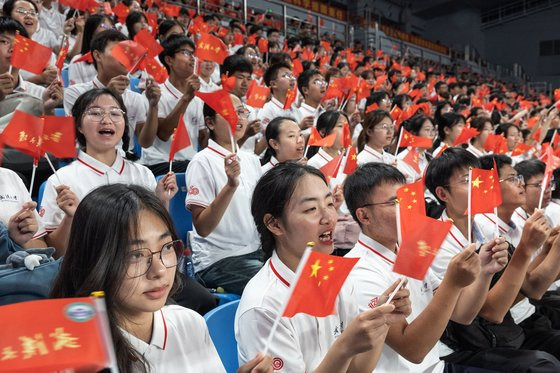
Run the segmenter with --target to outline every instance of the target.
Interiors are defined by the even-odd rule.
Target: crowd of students
[[[157,5],[124,0],[128,15],[120,21],[102,7],[95,15],[47,0],[6,0],[0,20],[0,105],[21,96],[35,99],[45,115],[60,107],[75,121],[77,157],[51,175],[38,172],[36,184],[47,180],[39,207],[28,192],[32,163],[6,162],[0,173],[0,261],[16,250],[52,246],[62,262],[51,297],[84,297],[97,290],[105,291],[112,337],[120,371],[173,371],[216,372],[224,370],[201,315],[217,305],[208,288],[242,295],[234,324],[241,371],[324,372],[443,372],[468,371],[555,372],[560,370],[560,295],[556,282],[560,274],[560,175],[546,181],[542,156],[548,147],[558,150],[560,117],[555,100],[478,74],[419,60],[407,53],[390,55],[357,45],[347,48],[327,33],[318,40],[308,33],[283,39],[277,29],[258,23],[225,22],[213,14],[197,15],[182,8],[177,16],[169,16]],[[399,290],[399,276],[391,270],[399,248],[394,204],[398,187],[423,179],[425,183],[425,202],[430,216],[453,224],[423,281],[409,278]],[[303,314],[281,319],[271,340],[269,334],[286,298],[308,241],[316,251],[359,259],[338,296],[334,314],[324,318]],[[111,53],[116,44],[132,38],[144,28],[154,32],[163,50],[157,58],[169,75],[161,84],[145,72],[137,72],[141,94],[129,87],[131,74]],[[38,75],[10,66],[15,35],[26,36],[59,52],[62,35],[69,35],[70,45],[66,61],[70,84],[64,88],[53,61]],[[502,203],[494,213],[466,216],[470,168],[498,169]],[[193,226],[186,243],[180,240],[167,210],[177,191],[176,172],[186,173],[186,208],[192,215]],[[201,27],[221,38],[230,53],[221,64],[194,57]],[[357,168],[343,178],[326,175],[325,167],[355,146]],[[196,94],[224,91],[238,118],[233,130],[228,116]],[[191,145],[176,152],[171,166],[168,158],[177,126],[185,126]],[[268,86],[271,95],[261,108],[247,105],[251,85]],[[195,277],[185,276],[179,265],[187,242],[191,248]],[[399,147],[405,130],[432,145]],[[317,135],[335,139],[318,147],[308,143]],[[468,128],[479,131],[463,141],[458,141]],[[158,25],[149,24],[147,13],[157,14]],[[342,95],[332,94],[338,85]]]

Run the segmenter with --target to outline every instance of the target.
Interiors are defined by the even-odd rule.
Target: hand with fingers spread
[[[69,186],[64,185],[60,185],[55,187],[56,193],[57,191],[57,196],[56,201],[59,208],[65,213],[68,218],[73,218],[76,210],[79,203],[79,200],[75,193],[71,190]]]
[[[479,255],[481,264],[481,271],[486,274],[492,275],[502,270],[507,265],[508,259],[508,246],[509,246],[504,237],[498,237],[491,241],[482,245],[479,251]]]
[[[36,202],[29,201],[23,204],[21,209],[18,212],[11,216],[8,222],[8,232],[11,239],[19,245],[22,246],[32,239],[38,228],[38,223],[35,216],[35,209],[37,205]]]
[[[257,356],[240,367],[237,371],[237,373],[272,373],[273,371],[272,358],[259,353]]]
[[[477,277],[481,270],[480,260],[479,256],[475,251],[475,245],[471,244],[465,248],[462,252],[456,255],[451,259],[444,277],[442,281],[448,281],[456,287],[463,288],[471,284]]]
[[[178,191],[178,188],[176,180],[176,174],[173,172],[168,172],[165,176],[158,181],[156,188],[156,194],[162,201],[167,202],[171,200],[175,195]]]
[[[117,76],[112,78],[107,85],[107,88],[110,88],[117,92],[121,96],[129,86],[130,82],[129,78],[125,75],[119,75]]]
[[[231,187],[236,187],[239,185],[241,168],[239,160],[235,154],[231,154],[225,157],[225,170],[227,177],[227,185]]]

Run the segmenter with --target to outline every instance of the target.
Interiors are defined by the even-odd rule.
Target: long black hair
[[[140,212],[145,211],[155,214],[164,223],[171,234],[173,240],[179,239],[171,219],[165,207],[153,192],[139,186],[119,184],[110,184],[95,189],[80,202],[76,211],[70,233],[68,248],[51,293],[52,298],[83,297],[89,296],[92,291],[104,290],[110,329],[118,366],[120,372],[148,372],[149,364],[143,356],[133,348],[121,331],[118,322],[123,316],[118,299],[118,294],[126,274],[126,256],[129,251],[130,244],[138,235]],[[181,285],[180,278],[176,270],[175,280],[169,295],[169,299]]]
[[[328,110],[321,114],[317,119],[316,128],[323,137],[328,136],[332,131],[335,127],[341,115],[346,117],[348,122],[348,118],[342,111],[332,110]],[[319,151],[320,147],[318,146],[310,146],[307,152],[307,158],[310,159]]]
[[[146,17],[143,13],[136,11],[129,13],[127,17],[126,18],[125,22],[128,32],[130,40],[134,40],[134,38],[136,34],[134,31],[134,24],[138,23],[139,22],[143,19],[147,22],[147,18]]]
[[[328,184],[323,174],[317,169],[310,166],[297,164],[292,162],[282,163],[271,169],[261,177],[256,186],[253,193],[251,205],[251,212],[260,237],[265,260],[271,257],[273,252],[276,247],[274,236],[267,227],[268,221],[264,221],[268,213],[271,217],[279,219],[283,216],[285,208],[290,200],[300,180],[306,175],[315,175],[327,185]]]
[[[82,45],[80,53],[82,56],[89,52],[90,52],[91,42],[93,40],[95,32],[101,23],[102,24],[106,19],[113,25],[111,18],[104,14],[93,14],[88,17],[85,23],[84,27]]]
[[[74,117],[76,129],[76,138],[80,147],[85,148],[86,146],[86,140],[84,135],[78,130],[82,127],[82,122],[85,112],[94,101],[99,97],[103,95],[108,95],[115,99],[118,104],[120,109],[124,112],[125,127],[122,139],[122,148],[126,154],[129,148],[130,138],[129,132],[128,130],[129,126],[127,114],[127,109],[120,95],[111,89],[107,88],[98,88],[86,92],[79,96],[74,105],[71,112],[73,117]]]

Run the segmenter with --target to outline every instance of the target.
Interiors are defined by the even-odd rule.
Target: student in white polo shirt
[[[324,137],[331,135],[335,132],[336,136],[334,143],[330,147],[325,146],[321,147],[314,146],[310,147],[307,153],[308,165],[319,169],[325,165],[338,155],[341,150],[343,150],[342,145],[344,130],[344,126],[349,126],[348,117],[341,111],[329,110],[321,114],[317,120],[316,127],[321,136]]]
[[[76,135],[80,148],[77,160],[59,170],[48,179],[45,189],[40,211],[45,227],[49,233],[46,237],[47,243],[56,248],[58,255],[63,255],[67,246],[67,241],[74,214],[80,200],[97,186],[115,183],[121,183],[141,185],[155,192],[166,205],[178,190],[174,173],[170,173],[157,183],[152,173],[145,167],[125,159],[120,154],[116,147],[122,140],[123,149],[127,147],[130,140],[127,129],[128,123],[127,109],[122,100],[113,90],[106,88],[92,89],[79,97],[72,110],[76,126]]]
[[[182,284],[176,267],[184,249],[183,245],[163,204],[152,192],[140,186],[115,184],[100,187],[85,197],[77,210],[67,252],[51,294],[55,298],[88,296],[91,292],[103,289],[107,302],[107,314],[115,352],[117,368],[121,372],[167,372],[217,373],[226,372],[212,342],[204,319],[193,311],[177,305],[168,304],[171,297]],[[270,358],[259,355],[255,359],[240,368],[239,372],[273,372]]]
[[[9,238],[22,247],[26,248],[47,247],[43,237],[46,233],[41,219],[36,210],[36,203],[32,201],[30,196],[22,180],[14,171],[0,167],[0,222],[6,226]],[[0,263],[4,263],[6,258],[0,256]]]
[[[65,89],[64,100],[64,109],[69,116],[79,95],[96,88],[111,88],[121,95],[127,109],[130,142],[128,151],[132,151],[134,144],[133,137],[137,135],[138,143],[143,147],[148,147],[152,145],[156,137],[158,126],[158,104],[161,92],[158,85],[150,78],[145,96],[130,90],[129,85],[128,72],[124,66],[116,60],[111,51],[116,44],[122,41],[128,40],[124,35],[115,30],[106,30],[97,34],[91,43],[91,52],[93,59],[93,64],[97,71],[97,76],[91,81],[80,84],[75,84]]]
[[[449,324],[442,338],[443,344],[439,354],[445,361],[453,363],[503,371],[524,371],[535,365],[542,363],[546,366],[553,361],[553,366],[546,371],[558,370],[559,364],[558,358],[559,333],[547,326],[530,329],[514,321],[512,306],[528,295],[538,295],[539,290],[538,279],[526,275],[532,268],[532,258],[548,234],[542,214],[531,219],[531,228],[524,232],[517,247],[513,250],[510,244],[508,250],[510,259],[506,267],[495,275],[481,310],[471,325]],[[440,156],[432,160],[426,171],[426,185],[431,192],[445,208],[440,220],[452,219],[453,225],[431,267],[438,277],[443,277],[451,257],[463,251],[468,244],[467,234],[468,216],[464,214],[467,208],[469,167],[480,168],[480,161],[469,152],[460,148],[449,148]],[[473,222],[472,233],[472,241],[479,244],[487,240],[477,224]]]
[[[292,118],[286,117],[275,117],[268,125],[265,132],[265,136],[268,146],[266,151],[261,161],[263,174],[280,163],[289,162],[305,162],[304,153],[304,140],[298,125]]]
[[[439,359],[439,339],[450,320],[463,324],[470,324],[482,306],[493,275],[507,263],[507,245],[503,239],[497,239],[481,249],[480,256],[474,252],[475,246],[471,245],[461,253],[455,255],[448,265],[444,278],[440,280],[429,269],[423,281],[409,278],[407,286],[410,293],[412,312],[409,317],[401,319],[390,327],[386,340],[386,345],[375,371],[390,372],[443,372],[445,363]],[[376,304],[385,288],[402,277],[391,270],[398,252],[396,216],[396,192],[406,181],[404,176],[394,167],[380,163],[369,163],[358,168],[345,182],[345,201],[355,220],[359,222],[361,231],[357,244],[345,257],[361,258],[350,274],[355,286],[360,311],[367,310]]]
[[[431,152],[434,158],[439,156],[444,150],[453,146],[455,140],[460,134],[465,126],[465,119],[462,115],[452,112],[447,112],[439,116],[436,114],[436,119],[438,131],[438,139],[434,143],[435,149]]]
[[[299,108],[302,118],[313,116],[315,121],[325,110],[321,104],[321,101],[327,89],[328,84],[319,70],[313,69],[303,71],[299,76],[297,80],[298,88],[304,98],[304,99]]]
[[[488,135],[493,133],[493,127],[492,122],[490,118],[485,116],[477,116],[472,119],[470,123],[470,127],[475,129],[479,131],[480,133],[469,141],[466,150],[474,155],[479,158],[485,155],[489,154],[484,148]]]
[[[186,199],[186,208],[192,212],[193,220],[193,233],[191,241],[194,265],[197,277],[203,285],[213,288],[222,287],[228,292],[241,294],[246,284],[262,266],[260,246],[254,224],[250,216],[250,202],[253,189],[261,175],[261,168],[258,158],[253,154],[232,149],[229,124],[222,116],[205,104],[203,109],[206,123],[210,133],[208,146],[194,156],[188,166],[186,174],[186,184],[188,193]],[[235,136],[236,141],[242,136],[247,126],[247,112],[238,96],[229,94],[238,116],[238,121]]]
[[[371,372],[376,364],[382,349],[388,327],[387,323],[411,311],[406,289],[400,290],[392,304],[380,306],[359,314],[354,298],[354,286],[347,280],[338,295],[334,314],[324,317],[316,317],[301,313],[291,318],[282,317],[273,337],[268,345],[268,337],[276,318],[289,296],[289,287],[295,279],[295,272],[308,241],[316,242],[312,250],[330,254],[333,250],[333,232],[336,221],[335,203],[323,175],[317,169],[292,163],[284,163],[268,171],[258,183],[253,196],[251,210],[256,225],[260,235],[263,249],[268,260],[262,268],[246,287],[237,311],[235,322],[235,333],[238,344],[239,361],[244,362],[267,345],[273,360],[273,365],[278,372]],[[396,287],[396,281],[383,295],[380,304],[386,302],[388,294]]]
[[[418,164],[419,172],[409,164],[403,160],[412,150],[412,147],[408,147],[396,155],[399,161],[396,167],[405,175],[408,184],[417,181],[422,177],[431,157],[426,153],[430,150],[427,148],[415,147],[415,150],[418,154]],[[413,135],[428,138],[433,138],[435,134],[435,126],[430,118],[422,114],[419,114],[402,123],[401,127],[405,129]]]
[[[169,169],[169,156],[172,134],[179,124],[182,117],[192,145],[175,153],[173,168],[174,172],[185,172],[189,161],[197,153],[199,145],[206,136],[206,130],[202,120],[197,117],[196,121],[187,114],[192,110],[200,111],[201,116],[203,101],[193,95],[200,89],[199,77],[193,74],[194,62],[193,54],[196,47],[190,38],[183,35],[172,35],[162,42],[163,50],[158,57],[169,74],[169,78],[160,86],[161,92],[161,98],[158,107],[158,122],[157,135],[152,146],[143,148],[141,162],[153,171],[155,175],[165,174]]]
[[[393,140],[395,130],[395,126],[389,112],[382,110],[374,110],[366,115],[363,124],[363,129],[358,137],[357,146],[358,152],[357,161],[359,165],[371,162],[377,162],[392,165],[396,165],[397,161],[395,156],[383,150],[390,145]]]

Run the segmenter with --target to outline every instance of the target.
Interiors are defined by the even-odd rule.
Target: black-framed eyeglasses
[[[161,262],[166,268],[172,268],[178,265],[179,258],[183,255],[184,247],[182,240],[176,240],[167,243],[162,246],[161,250],[154,252],[146,248],[132,251],[128,253],[126,257],[127,273],[128,277],[133,278],[142,276],[148,272],[152,264],[154,255],[159,254]]]
[[[395,198],[385,202],[371,203],[365,204],[361,206],[362,208],[372,206],[381,206],[385,205],[386,206],[394,206],[398,201],[399,200]]]

